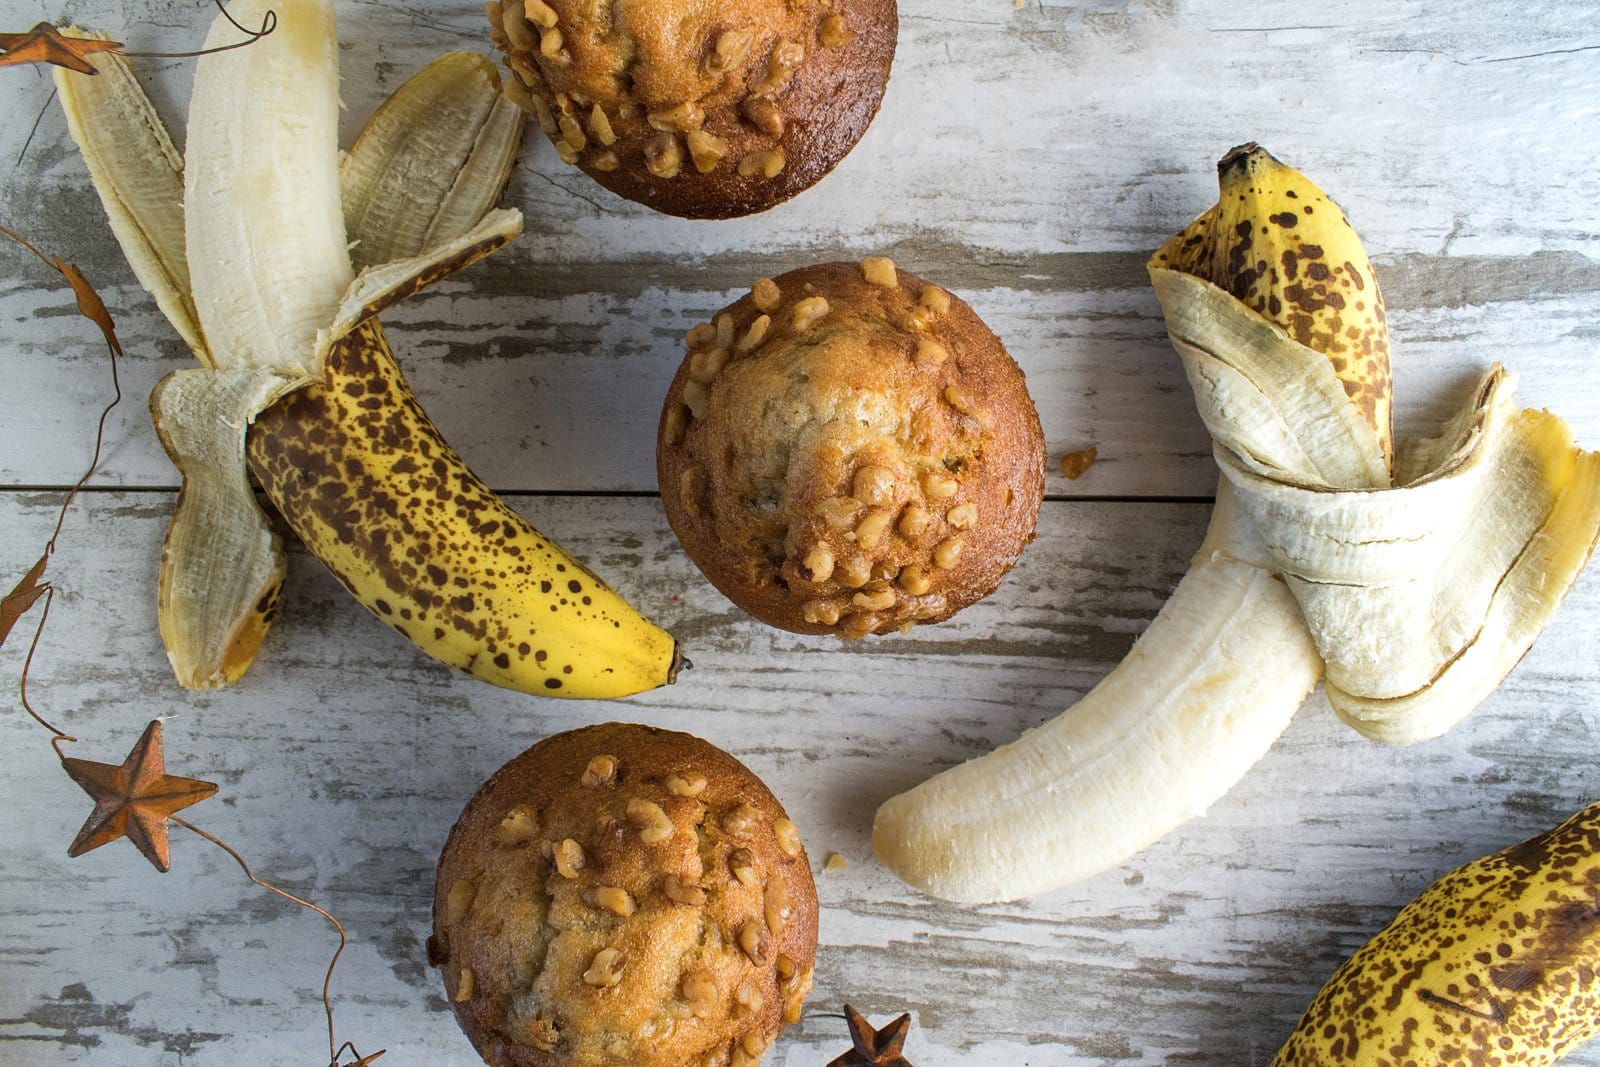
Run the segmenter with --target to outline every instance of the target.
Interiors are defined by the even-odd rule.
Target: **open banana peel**
[[[521,139],[522,114],[501,95],[499,77],[489,59],[467,52],[449,52],[402,85],[369,120],[343,159],[339,151],[337,44],[331,0],[273,0],[279,28],[248,47],[205,55],[198,61],[182,159],[123,58],[96,54],[97,78],[56,70],[59,97],[112,227],[133,269],[202,365],[167,376],[150,397],[155,428],[185,480],[162,554],[158,600],[161,632],[179,683],[194,690],[232,684],[249,668],[273,619],[286,569],[283,546],[251,489],[250,474],[297,534],[365,607],[434,658],[498,685],[552,696],[616,698],[671,682],[680,660],[674,641],[495,496],[437,433],[395,364],[376,316],[388,307],[502,247],[522,230],[521,212],[496,208]],[[213,24],[207,48],[227,43],[233,20],[260,20],[264,0],[236,0]]]
[[[1365,252],[1340,210],[1314,184],[1255,145],[1245,145],[1219,163],[1220,202],[1156,253],[1149,271],[1223,473],[1211,526],[1189,573],[1123,662],[1071,710],[996,751],[945,772],[882,805],[874,825],[874,850],[900,877],[936,897],[969,902],[1015,899],[1084,879],[1128,857],[1220,799],[1267,750],[1323,674],[1328,698],[1341,718],[1373,741],[1403,745],[1439,736],[1493,691],[1552,618],[1600,536],[1600,456],[1576,448],[1565,422],[1546,412],[1516,408],[1510,375],[1497,364],[1439,436],[1391,447],[1389,345],[1381,296]]]

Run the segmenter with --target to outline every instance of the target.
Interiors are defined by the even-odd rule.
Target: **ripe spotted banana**
[[[159,598],[161,630],[179,682],[194,689],[230,684],[249,667],[273,618],[285,570],[283,550],[250,490],[246,462],[293,529],[361,602],[428,654],[497,685],[556,696],[616,698],[671,682],[679,661],[674,641],[493,495],[439,436],[394,363],[376,316],[382,309],[499,248],[521,231],[520,213],[495,209],[523,128],[517,110],[502,98],[492,63],[469,53],[449,53],[404,84],[364,128],[341,165],[337,145],[337,55],[331,0],[274,0],[279,29],[247,48],[204,56],[197,67],[183,162],[122,59],[101,55],[99,79],[62,73],[57,86],[73,132],[128,260],[203,365],[165,378],[151,397],[156,428],[185,481],[163,553]],[[241,21],[263,17],[262,0],[236,0],[229,13]],[[219,17],[211,35],[229,32]]]
[[[1405,907],[1392,922],[1343,964],[1313,1000],[1274,1063],[1274,1067],[1327,1067],[1356,1063],[1378,1067],[1401,1067],[1408,1064],[1471,1064],[1486,1067],[1545,1067],[1600,1033],[1600,803],[1592,804],[1558,827],[1446,874]]]
[[[1220,798],[1270,746],[1325,670],[1329,701],[1347,722],[1374,740],[1407,744],[1445,731],[1492,691],[1550,619],[1600,535],[1600,458],[1576,449],[1561,419],[1511,405],[1509,376],[1498,366],[1439,438],[1406,443],[1390,458],[1388,332],[1375,276],[1344,215],[1314,184],[1251,144],[1219,163],[1220,202],[1151,258],[1150,273],[1224,475],[1210,529],[1188,575],[1121,665],[1072,709],[1010,745],[934,777],[881,806],[874,823],[874,850],[899,876],[934,896],[970,902],[1015,899],[1087,877],[1130,856]]]

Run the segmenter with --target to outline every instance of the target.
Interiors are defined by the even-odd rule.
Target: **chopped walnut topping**
[[[755,886],[759,880],[759,873],[756,867],[753,855],[747,848],[736,848],[730,852],[728,860],[730,872],[741,885],[748,886]]]
[[[740,928],[737,939],[740,948],[753,964],[764,965],[770,949],[770,940],[767,931],[755,922],[747,922]]]
[[[589,117],[589,129],[595,140],[604,146],[611,146],[618,139],[607,115],[599,104],[594,104]]]
[[[857,515],[864,506],[861,501],[848,497],[831,497],[820,502],[816,507],[816,512],[826,524],[835,529],[845,529],[851,527]]]
[[[796,966],[794,960],[784,953],[779,953],[775,963],[775,970],[781,983],[787,983],[796,974]]]
[[[931,577],[925,568],[917,564],[911,564],[902,570],[897,579],[899,585],[907,593],[914,596],[920,596],[926,594],[931,586]]]
[[[691,101],[687,101],[667,110],[647,114],[647,122],[652,128],[666,132],[678,132],[685,133],[701,129],[704,123],[705,115],[703,109],[697,104]]]
[[[718,347],[730,347],[734,339],[735,325],[732,313],[724,312],[715,319],[715,340]]]
[[[587,136],[578,121],[571,115],[564,114],[557,120],[564,142],[575,152],[581,152],[587,145],[588,141]]]
[[[803,332],[818,320],[827,315],[831,309],[826,298],[820,295],[805,298],[797,302],[792,309],[792,326],[796,332]]]
[[[841,583],[850,588],[858,588],[866,584],[870,577],[871,567],[870,562],[863,557],[853,556],[844,561],[836,569],[836,573]]]
[[[856,527],[857,544],[862,548],[868,550],[875,548],[889,528],[892,513],[889,509],[880,508],[868,513]]]
[[[946,520],[952,528],[963,530],[970,529],[977,521],[977,504],[969,502],[951,509],[946,514]]]
[[[924,477],[923,482],[924,493],[930,500],[942,500],[954,496],[959,487],[955,479],[936,473],[930,473]]]
[[[539,52],[548,59],[559,60],[563,58],[562,48],[563,42],[563,35],[559,28],[552,27],[546,30],[541,36],[539,42]]]
[[[663,889],[666,896],[675,903],[688,906],[699,906],[704,904],[707,898],[706,889],[697,885],[683,883],[677,875],[669,874],[664,878]]]
[[[459,1004],[470,1000],[474,990],[474,972],[469,968],[462,968],[459,973],[456,992],[453,999]]]
[[[725,141],[715,135],[697,129],[687,133],[686,140],[691,158],[697,171],[701,173],[710,173],[728,153],[728,147]]]
[[[657,844],[668,840],[674,833],[673,823],[660,806],[654,802],[637,798],[628,801],[626,812],[629,819],[639,827],[641,841],[647,844]]]
[[[852,480],[852,491],[855,498],[868,504],[883,505],[892,502],[895,490],[895,477],[893,471],[882,466],[867,464],[857,470]]]
[[[606,948],[598,951],[592,960],[590,966],[582,976],[585,983],[596,988],[608,988],[616,985],[622,977],[623,965],[623,957],[621,952],[614,948]]]
[[[780,147],[752,152],[746,155],[740,160],[737,170],[741,178],[752,178],[758,176],[769,179],[774,177],[782,171],[786,162],[785,154]]]
[[[477,891],[476,879],[465,878],[455,881],[446,897],[446,923],[453,924],[459,922],[470,909]]]
[[[620,164],[620,160],[614,151],[608,149],[597,153],[591,158],[589,165],[592,169],[605,173],[616,170]]]
[[[824,863],[824,870],[832,872],[844,869],[848,864],[848,860],[841,854],[837,852],[830,852],[827,857]],[[780,965],[780,977],[782,977],[782,969]],[[792,960],[790,965],[792,973]]]
[[[730,356],[728,348],[720,347],[697,350],[691,354],[688,363],[688,371],[693,380],[703,383],[710,383],[726,364]]]
[[[806,602],[803,608],[803,617],[807,623],[831,626],[837,624],[841,614],[841,607],[836,601],[819,599]]]
[[[1060,461],[1060,467],[1062,474],[1070,480],[1075,480],[1083,475],[1095,462],[1097,458],[1097,446],[1090,447],[1064,454]]]
[[[698,418],[702,416],[709,399],[709,394],[705,383],[691,379],[685,383],[682,392],[682,399],[694,417]]]
[[[883,257],[871,257],[861,260],[860,267],[864,278],[868,283],[889,288],[896,288],[898,284],[898,278],[895,265],[891,259]]]
[[[759,130],[771,138],[778,138],[783,135],[785,124],[783,114],[774,101],[759,97],[750,97],[745,100],[742,106],[743,115]]]
[[[686,511],[691,515],[698,516],[700,508],[698,492],[699,488],[700,469],[696,466],[691,465],[683,470],[680,476],[679,485],[681,501]],[[699,383],[689,383],[694,385]]]
[[[518,0],[506,0],[501,5],[501,26],[513,49],[520,52],[528,52],[537,48],[537,38],[525,16],[523,4]]]
[[[897,525],[899,532],[910,540],[921,536],[927,530],[929,523],[929,516],[926,510],[918,504],[909,504],[903,512]]]
[[[681,993],[690,1006],[694,1016],[698,1018],[709,1018],[715,1011],[718,994],[714,979],[710,972],[705,970],[695,970],[684,975],[680,983]]]
[[[926,338],[918,339],[915,351],[914,359],[917,364],[922,366],[935,367],[943,365],[949,359],[949,352],[943,345],[936,341]]]
[[[954,567],[962,551],[963,543],[960,538],[953,537],[945,540],[935,547],[932,556],[932,560],[935,566],[941,569],[949,569]]]
[[[788,889],[787,885],[782,878],[774,876],[768,883],[764,897],[764,918],[769,931],[775,937],[781,937],[792,914]]]
[[[579,154],[565,139],[554,141],[554,146],[558,156],[563,162],[572,165],[577,165],[579,158]]]
[[[682,151],[674,134],[664,132],[655,136],[645,145],[644,154],[647,170],[656,177],[664,179],[674,178],[680,173],[682,164]]]
[[[811,548],[802,561],[802,566],[812,582],[817,583],[826,582],[832,575],[834,568],[834,555],[826,544],[818,543]]]
[[[619,887],[600,885],[594,891],[594,900],[596,905],[619,916],[626,917],[632,915],[636,909],[636,903],[631,894]]]
[[[888,583],[879,581],[872,584],[852,598],[852,603],[857,607],[870,611],[886,610],[894,606],[897,598],[895,593]]]
[[[535,815],[526,807],[517,807],[505,816],[498,825],[493,835],[493,843],[500,847],[515,847],[526,843],[538,835],[538,824]]]
[[[556,26],[558,19],[557,12],[550,6],[542,0],[523,0],[523,6],[527,19],[544,29],[550,29]]]
[[[751,87],[751,95],[755,97],[765,97],[774,95],[792,79],[796,70],[805,58],[805,47],[799,43],[791,41],[779,41],[769,56],[766,73],[763,78]]]
[[[742,801],[722,818],[722,829],[733,835],[742,837],[752,835],[760,824],[760,811],[750,804]]]
[[[849,28],[843,15],[833,14],[824,18],[820,24],[818,34],[819,43],[825,48],[837,48],[848,44],[855,39],[855,33]]]
[[[575,879],[585,864],[585,857],[581,847],[574,839],[568,838],[561,841],[552,851],[552,858],[558,874],[565,879]]]
[[[618,763],[615,757],[608,755],[598,755],[589,760],[580,780],[584,786],[594,788],[615,781],[618,768]]]
[[[765,338],[771,324],[771,317],[766,314],[762,314],[752,321],[744,336],[736,343],[735,350],[739,353],[747,353],[758,347]]]
[[[707,322],[697,324],[689,329],[685,335],[686,343],[691,351],[700,348],[710,346],[716,337],[716,327],[712,324]]]
[[[796,824],[786,818],[779,818],[774,825],[774,832],[777,842],[784,853],[792,858],[800,855],[802,848],[800,838]]]
[[[742,1016],[759,1013],[764,1005],[764,997],[757,983],[754,978],[746,977],[736,990],[735,1001],[738,1015]]]
[[[708,66],[713,73],[725,72],[741,64],[748,55],[754,40],[754,33],[750,28],[723,31],[717,38],[713,46]]]
[[[676,446],[682,443],[685,436],[687,419],[683,405],[675,404],[669,411],[664,421],[663,430],[663,439],[668,446]]]
[[[764,312],[771,312],[776,308],[781,300],[781,292],[778,286],[770,278],[759,278],[752,287],[751,294],[752,301],[758,310]]]
[[[928,285],[923,288],[919,296],[919,305],[939,314],[949,311],[951,299],[950,294],[945,290],[936,286]]]
[[[676,796],[689,797],[699,796],[707,786],[707,780],[704,775],[691,773],[686,775],[674,774],[668,776],[665,783],[668,792]]]

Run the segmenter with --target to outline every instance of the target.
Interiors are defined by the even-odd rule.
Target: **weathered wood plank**
[[[1049,503],[1039,539],[996,595],[946,624],[855,646],[782,634],[746,620],[702,581],[676,546],[654,500],[521,498],[516,502],[683,638],[698,665],[678,685],[622,704],[580,705],[499,692],[431,664],[359,610],[315,563],[297,551],[282,618],[242,687],[199,697],[174,688],[154,629],[152,579],[170,494],[96,492],[70,520],[54,570],[63,587],[34,676],[34,699],[84,737],[75,755],[118,758],[150,715],[167,715],[171,767],[219,781],[223,796],[192,811],[195,821],[236,844],[261,872],[334,908],[355,937],[337,980],[342,1029],[368,1048],[388,1044],[396,1063],[472,1063],[422,956],[433,860],[451,822],[476,785],[505,759],[552,731],[613,716],[693,731],[737,753],[775,788],[801,827],[815,863],[835,849],[852,860],[845,872],[819,875],[823,944],[811,1017],[778,1048],[772,1063],[811,1066],[842,1050],[843,1023],[823,1016],[845,999],[879,1016],[905,1008],[918,1016],[909,1055],[921,1067],[979,1063],[1263,1065],[1331,969],[1435,875],[1554,822],[1591,799],[1600,725],[1592,694],[1600,668],[1600,581],[1586,576],[1552,628],[1497,695],[1444,739],[1408,749],[1378,749],[1339,724],[1316,697],[1265,761],[1208,815],[1102,877],[1028,903],[969,909],[930,902],[905,888],[870,858],[869,815],[885,796],[1053,715],[1105,673],[1161,604],[1201,535],[1204,505]],[[0,843],[0,1063],[290,1062],[314,1053],[321,1019],[315,997],[328,938],[319,923],[248,887],[222,854],[175,830],[175,871],[161,879],[121,842],[70,863],[63,852],[88,803],[53,765],[42,733],[14,712],[0,720],[9,810]],[[55,494],[0,493],[0,576],[21,573],[52,522]],[[0,678],[15,678],[21,649],[0,651]],[[1567,1061],[1600,1065],[1600,1046]]]
[[[1600,189],[1589,146],[1600,141],[1600,117],[1587,100],[1595,3],[1344,4],[1337,16],[1301,3],[1248,12],[1222,0],[1099,0],[1074,4],[906,2],[899,58],[883,114],[856,152],[819,189],[755,219],[709,224],[666,219],[616,199],[559,162],[534,136],[509,195],[529,216],[529,233],[507,253],[393,315],[398,350],[437,419],[492,484],[510,490],[650,490],[652,435],[661,395],[680,354],[680,332],[757,277],[813,260],[882,251],[969,297],[1027,369],[1053,454],[1096,443],[1102,462],[1078,483],[1051,474],[1056,495],[1205,495],[1216,475],[1141,271],[1144,254],[1211,201],[1211,162],[1232,143],[1255,136],[1325,182],[1358,220],[1386,278],[1399,354],[1400,411],[1430,429],[1452,384],[1498,357],[1520,372],[1527,401],[1562,411],[1587,441],[1600,441],[1600,395],[1590,374],[1600,293],[1600,229],[1592,210]],[[0,195],[0,212],[103,282],[130,346],[130,392],[140,398],[160,375],[190,362],[97,225],[98,208],[42,77],[15,71],[17,121],[0,130],[0,158],[20,160]],[[66,433],[88,425],[99,393],[91,338],[70,321],[67,295],[13,250],[0,251],[0,317],[10,324],[0,405],[0,485],[62,484],[77,473]],[[477,11],[410,2],[342,8],[348,134],[405,75],[448,46],[484,47]],[[192,46],[207,14],[146,0],[96,1],[74,11],[149,48]],[[171,487],[174,475],[135,403],[115,423],[104,485]],[[146,63],[161,112],[181,132],[188,64]],[[18,25],[53,12],[5,0]]]

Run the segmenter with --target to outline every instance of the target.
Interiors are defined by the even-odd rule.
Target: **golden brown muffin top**
[[[490,0],[486,7],[494,40],[513,73],[506,94],[537,118],[561,156],[621,195],[667,212],[694,217],[730,217],[765,209],[819,180],[860,139],[881,101],[894,51],[897,22],[894,0],[701,0],[693,4],[656,0],[599,3],[594,0]]]
[[[440,860],[429,949],[462,1026],[488,1063],[525,1067],[727,1067],[758,1062],[785,1022],[795,1022],[811,985],[817,930],[816,890],[797,830],[762,781],[729,754],[692,735],[627,724],[609,723],[554,735],[505,765],[474,796],[453,829]]]
[[[1016,362],[965,302],[882,259],[820,265],[756,283],[751,293],[689,333],[689,354],[668,392],[658,439],[658,479],[669,520],[692,559],[725,595],[764,622],[800,632],[857,637],[944,618],[992,591],[1032,537],[1043,490],[1044,447],[1036,412]]]

